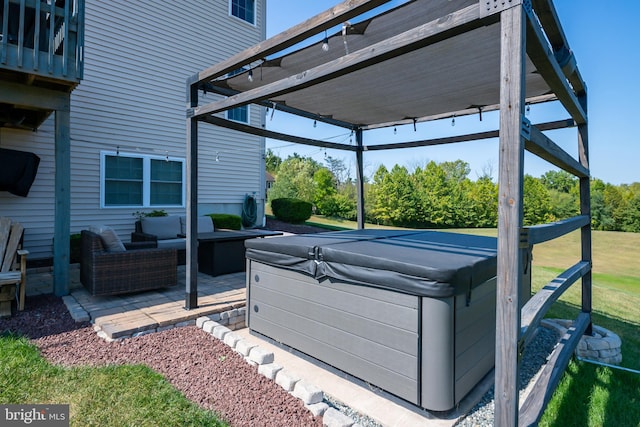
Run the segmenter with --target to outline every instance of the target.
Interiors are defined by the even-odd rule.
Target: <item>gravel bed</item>
[[[521,396],[526,387],[543,366],[546,362],[549,355],[555,346],[559,337],[557,332],[551,329],[543,327],[539,327],[537,335],[529,344],[525,349],[519,371],[519,387]],[[456,426],[465,427],[492,427],[494,424],[494,387],[492,386],[483,397],[478,404],[473,407],[468,415],[456,424]]]

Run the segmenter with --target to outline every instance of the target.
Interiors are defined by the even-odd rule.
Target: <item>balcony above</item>
[[[28,129],[37,129],[53,110],[47,105],[38,105],[38,90],[45,94],[61,93],[68,94],[81,82],[83,71],[84,18],[84,0],[0,0],[0,83],[3,93],[0,97],[0,127],[14,127]]]

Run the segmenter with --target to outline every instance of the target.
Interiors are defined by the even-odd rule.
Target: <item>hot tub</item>
[[[358,230],[246,241],[247,271],[247,324],[250,330],[297,350],[422,408],[434,411],[450,410],[490,371],[494,364],[495,334],[496,238],[428,231]]]

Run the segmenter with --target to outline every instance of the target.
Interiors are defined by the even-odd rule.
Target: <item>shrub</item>
[[[149,212],[137,211],[132,214],[137,220],[141,220],[144,217],[161,217],[168,216],[168,214],[165,210],[161,209],[159,210],[153,210]]]
[[[241,228],[242,220],[240,216],[231,214],[208,214],[207,216],[211,217],[214,224],[215,229],[225,229],[240,230]]]
[[[305,201],[293,198],[279,198],[271,201],[271,209],[276,218],[283,221],[291,223],[302,223],[311,217],[312,211],[312,204]]]

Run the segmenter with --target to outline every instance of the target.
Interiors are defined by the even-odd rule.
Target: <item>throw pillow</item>
[[[159,240],[176,238],[181,233],[180,220],[176,214],[163,217],[145,217],[141,219],[141,227],[143,232],[151,235],[155,235]]]
[[[197,218],[197,232],[202,233],[207,232],[211,232],[215,231],[213,222],[210,216],[201,216]],[[181,228],[182,235],[186,235],[186,216],[180,216]]]
[[[100,235],[103,245],[108,252],[125,252],[126,248],[116,233],[111,227],[105,226],[100,226],[96,227],[90,227],[89,230],[99,235]]]

